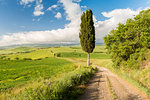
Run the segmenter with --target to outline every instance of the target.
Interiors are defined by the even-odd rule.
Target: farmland
[[[79,58],[87,58],[87,57],[86,53],[82,51],[81,47],[77,46],[69,47],[70,46],[66,46],[64,47],[60,47],[44,48],[32,48],[35,50],[30,52],[24,53],[25,52],[18,53],[8,54],[0,56],[1,57],[3,57],[7,59],[10,58],[8,59],[13,59],[17,58],[21,59],[26,58],[36,59],[48,57],[53,57],[55,52],[56,56],[59,54],[60,54],[60,57],[64,57]],[[106,49],[105,51],[104,46],[97,46],[94,51],[91,55],[91,58],[97,59],[101,58],[104,59],[102,58],[107,58],[108,60],[109,56],[110,55],[106,54]],[[9,50],[8,52],[10,52]]]
[[[84,74],[84,70],[93,70],[91,69],[87,69],[78,66],[80,66],[80,65],[84,66],[86,63],[85,61],[87,57],[87,54],[83,52],[80,46],[74,46],[68,47],[70,46],[66,46],[62,47],[56,47],[40,48],[36,48],[22,47],[3,50],[2,51],[0,57],[0,84],[1,98],[7,98],[8,95],[15,95],[19,93],[21,91],[23,91],[32,87],[34,90],[42,84],[47,84],[50,82],[54,82],[58,80],[60,80],[61,76],[67,77],[68,76],[64,73],[72,73],[73,75],[72,77],[74,77],[74,73],[83,73],[83,76],[89,76],[90,73]],[[100,45],[102,46],[96,46],[96,48],[93,54],[91,54],[91,58],[94,59],[109,59],[109,55],[105,53],[104,46]],[[74,61],[70,61],[69,59],[74,59]],[[78,61],[78,60],[82,60],[83,61]],[[80,62],[81,63],[76,63],[76,62]]]
[[[33,61],[25,60],[27,61],[21,60],[17,60],[1,61],[0,63],[1,67],[0,72],[1,73],[0,78],[0,90],[3,90],[9,88],[16,87],[14,86],[24,84],[28,81],[32,81],[35,80],[40,77],[45,78],[43,79],[49,78],[58,74],[61,73],[67,72],[75,69],[75,67],[71,65],[71,63],[67,61],[58,59],[56,58],[46,58],[38,61],[37,60]]]
[[[83,94],[82,89],[78,88],[74,88],[78,86],[76,85],[85,84],[90,78],[91,76],[95,71],[90,68],[83,67],[86,65],[87,53],[83,52],[80,46],[76,45],[76,46],[51,47],[41,48],[34,48],[22,47],[3,50],[3,54],[0,55],[0,89],[1,93],[0,95],[0,99],[5,99],[9,97],[16,99],[14,100],[23,99],[28,95],[30,95],[30,98],[25,98],[28,99],[38,99],[35,97],[41,98],[45,98],[58,99],[72,97],[74,97],[69,99],[74,99],[76,98],[78,94]],[[105,46],[103,45],[96,45],[95,49],[91,55],[91,62],[94,66],[94,64],[102,66],[107,68],[140,89],[142,91],[148,95],[150,93],[148,87],[149,89],[149,65],[146,65],[144,70],[133,69],[123,68],[117,69],[113,67],[112,66],[112,62],[110,58],[110,55],[106,53]],[[77,73],[82,76],[82,77],[77,76]],[[61,95],[63,94],[67,94],[69,95]],[[49,86],[52,82],[53,84]],[[34,92],[35,90],[39,92]],[[49,93],[50,94],[48,96],[47,93]],[[68,87],[68,86],[72,86],[73,87]],[[51,95],[49,92],[51,91]],[[70,95],[67,91],[69,91]],[[14,95],[18,95],[17,97]],[[71,91],[72,89],[74,92]],[[56,93],[54,92],[59,91]],[[130,71],[130,73],[127,72]],[[61,85],[64,84],[63,86]]]

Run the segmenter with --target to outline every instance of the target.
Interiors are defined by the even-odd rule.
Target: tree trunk
[[[87,65],[89,68],[90,64],[90,53],[88,53]]]

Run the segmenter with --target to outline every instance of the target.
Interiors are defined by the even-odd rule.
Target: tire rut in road
[[[94,76],[89,82],[84,94],[81,96],[80,96],[78,100],[112,100],[111,97],[108,86],[107,81],[106,75],[105,72],[104,72],[98,68],[99,69],[98,71]]]

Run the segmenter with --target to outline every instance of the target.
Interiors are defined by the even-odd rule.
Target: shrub
[[[56,55],[57,57],[61,57],[61,53],[57,53]]]
[[[39,59],[34,59],[37,60],[42,60],[42,58],[37,58]]]
[[[30,58],[23,58],[23,60],[33,60]]]
[[[6,58],[9,60],[10,60],[10,58]]]
[[[19,60],[19,58],[17,57],[13,59]]]

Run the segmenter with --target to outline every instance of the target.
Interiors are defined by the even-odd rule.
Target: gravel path
[[[114,74],[107,69],[102,67],[96,66],[98,68],[98,72],[95,75],[90,81],[85,91],[85,95],[84,93],[83,95],[79,97],[79,100],[149,100],[146,96],[145,94],[144,94],[140,91],[132,86],[132,85],[118,77],[118,76]]]

